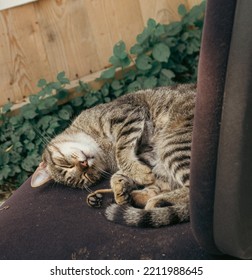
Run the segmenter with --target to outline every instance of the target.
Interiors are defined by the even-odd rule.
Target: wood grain
[[[22,6],[0,11],[0,107],[9,99],[14,102],[21,102],[25,96],[38,92],[36,85],[39,79],[44,78],[50,81],[55,80],[57,73],[61,71],[65,71],[70,80],[83,79],[91,73],[99,72],[109,65],[108,59],[112,54],[114,44],[120,40],[125,41],[127,48],[134,44],[136,35],[140,33],[149,18],[154,18],[159,22],[166,23],[179,19],[177,8],[179,4],[183,3],[189,8],[193,5],[202,2],[200,0],[76,0],[42,0]]]
[[[16,7],[15,9],[6,10],[1,13],[1,30],[3,31],[1,34],[1,50],[0,54],[1,68],[1,72],[3,72],[3,77],[1,74],[1,92],[4,92],[4,101],[9,98],[13,100],[21,101],[24,96],[30,95],[41,75],[46,74],[49,70],[45,62],[46,53],[43,50],[39,28],[37,26],[33,7],[32,5]],[[27,17],[24,17],[24,12]]]

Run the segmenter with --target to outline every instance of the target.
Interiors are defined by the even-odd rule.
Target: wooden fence
[[[154,18],[159,22],[166,23],[180,19],[176,9],[182,2],[188,9],[202,0],[70,0],[39,0],[39,1],[6,10],[0,11],[0,106],[9,100],[13,102],[20,102],[29,95],[38,91],[36,84],[39,79],[44,78],[49,81],[55,80],[58,72],[65,71],[67,76],[73,82],[105,68],[108,64],[108,59],[111,55],[114,44],[123,39],[128,47],[134,44],[136,35],[140,33],[149,18]]]

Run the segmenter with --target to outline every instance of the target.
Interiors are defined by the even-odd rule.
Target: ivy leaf
[[[190,35],[189,32],[184,32],[181,36],[181,40],[186,42],[188,39]]]
[[[11,177],[12,172],[12,169],[7,165],[5,165],[1,170],[0,176],[0,180],[8,178],[10,175]]]
[[[16,116],[12,116],[9,120],[10,124],[14,125],[12,126],[21,125],[23,122],[23,116],[20,115],[22,114]]]
[[[29,108],[25,110],[22,110],[22,116],[26,119],[34,119],[38,114],[36,111],[36,107],[32,107],[34,108]]]
[[[154,88],[157,84],[157,82],[158,82],[156,77],[152,76],[152,77],[147,78],[144,80],[143,87],[145,89],[150,89]]]
[[[30,130],[26,130],[25,134],[26,138],[30,140],[31,141],[35,139],[36,135],[37,134],[33,131],[35,130],[28,129]]]
[[[104,98],[105,103],[107,103],[111,101],[111,98],[107,97]]]
[[[141,55],[137,57],[136,61],[136,65],[138,69],[143,70],[148,70],[152,68],[152,59],[150,57],[145,54],[141,54]]]
[[[99,98],[96,96],[92,94],[90,94],[86,97],[85,101],[85,105],[88,109],[89,108],[97,104],[98,102],[99,104]]]
[[[38,157],[36,160],[36,158],[32,156],[29,156],[27,157],[22,161],[21,166],[25,171],[29,172],[33,172],[35,167],[36,167],[38,161]]]
[[[197,20],[203,17],[203,14],[205,9],[206,1],[201,1],[203,2],[199,5],[194,6],[189,12],[189,13],[186,14],[182,20],[182,21],[186,23],[191,24]]]
[[[125,73],[124,74],[124,81],[127,82],[131,82],[135,80],[136,75],[136,71],[135,71],[131,69],[132,70],[130,70]]]
[[[9,102],[5,104],[2,108],[1,112],[4,114],[10,111],[10,110],[13,105],[11,102]]]
[[[0,151],[0,166],[3,166],[8,164],[9,162],[9,158],[10,158],[8,153],[4,151]]]
[[[64,71],[60,72],[57,76],[57,80],[63,85],[66,84],[70,84],[70,80],[69,79],[65,77],[65,72]]]
[[[41,117],[37,124],[37,127],[43,130],[46,130],[48,127],[52,119],[52,117],[47,115],[46,115],[42,117]]]
[[[151,34],[150,30],[146,28],[145,28],[143,32],[141,34],[137,35],[137,39],[136,37],[137,42],[141,45],[148,39]]]
[[[181,32],[182,28],[182,24],[179,22],[174,22],[170,23],[171,24],[165,26],[165,30],[167,35],[170,36],[174,36]]]
[[[158,62],[159,61],[155,61],[152,63],[152,67],[149,73],[149,74],[153,76],[158,74],[158,72],[159,74],[162,68],[162,63]]]
[[[178,40],[174,37],[169,37],[164,40],[164,41],[167,46],[171,48],[172,47],[176,47],[177,43]]]
[[[117,97],[121,96],[123,92],[123,90],[121,89],[117,90],[116,89],[113,93],[114,96]]]
[[[75,99],[71,100],[71,104],[75,107],[78,107],[83,104],[83,100],[82,97],[76,97],[78,98],[73,98]]]
[[[109,59],[109,62],[115,67],[120,67],[121,63],[121,62],[119,58],[115,56],[111,56]]]
[[[175,76],[174,72],[168,69],[162,69],[161,72],[161,74],[165,76],[166,78],[171,79],[175,77]]]
[[[71,114],[68,110],[64,109],[61,109],[58,113],[58,115],[61,119],[66,120],[70,120],[71,116]]]
[[[56,105],[58,100],[54,97],[48,97],[40,101],[40,103],[39,103],[37,108],[41,111],[42,110],[49,109],[55,106]]]
[[[152,56],[153,54],[154,59],[160,62],[168,62],[168,60],[170,56],[171,52],[170,53],[170,49],[166,44],[162,43],[159,43],[155,45],[153,49]]]
[[[147,27],[150,28],[155,28],[156,26],[156,21],[154,19],[150,18],[151,19],[148,19],[147,23]]]
[[[47,85],[47,81],[44,79],[40,79],[37,84],[37,87],[41,88]]]
[[[102,95],[106,97],[109,95],[109,89],[110,85],[107,83],[106,83],[102,86],[101,91]]]
[[[38,104],[40,99],[38,95],[30,95],[29,98],[30,103],[33,105],[37,105]]]
[[[26,146],[25,144],[25,148],[30,151],[33,151],[35,147],[35,145],[31,142],[29,142]]]
[[[142,87],[139,81],[134,81],[133,83],[129,84],[127,89],[129,93],[130,92],[133,92],[141,89]]]
[[[115,80],[114,80],[111,85],[111,87],[115,90],[121,89],[123,86],[120,82],[121,81]]]
[[[112,67],[108,69],[104,71],[103,71],[100,77],[102,79],[109,79],[114,78],[115,74],[115,67]]]
[[[79,86],[77,88],[77,92],[89,92],[90,90],[90,86],[86,83],[82,82],[84,81],[79,80]]]
[[[120,41],[116,44],[115,45],[113,49],[113,54],[118,58],[121,60],[125,59],[127,56],[127,54],[125,50],[126,48],[125,43],[122,41]]]
[[[56,97],[57,99],[62,100],[66,99],[69,95],[69,92],[68,91],[64,89],[61,89],[57,92]]]
[[[188,68],[186,66],[179,64],[177,64],[175,68],[176,72],[178,73],[182,73],[188,71]]]
[[[179,15],[183,16],[182,17],[186,15],[187,13],[187,12],[186,8],[184,4],[180,4],[178,8],[178,11]]]
[[[130,53],[133,54],[138,55],[143,53],[144,52],[144,48],[139,44],[135,44],[132,48],[131,46]]]
[[[57,90],[61,89],[61,83],[59,82],[51,82],[47,84],[47,87],[50,91],[52,89],[53,90]]]
[[[173,78],[175,77],[174,71],[173,73],[171,70],[167,69],[162,69],[161,72],[160,77],[158,81],[158,85],[161,86],[165,86],[170,85],[174,83],[172,79]]]
[[[122,68],[126,67],[130,64],[130,60],[128,56],[127,56],[123,59],[121,59],[115,56],[111,56],[109,60],[109,63],[110,61],[112,65],[117,68],[118,67],[122,67]]]
[[[155,36],[159,37],[163,35],[164,33],[165,35],[165,30],[164,25],[158,24],[156,28],[154,33],[155,35]]]

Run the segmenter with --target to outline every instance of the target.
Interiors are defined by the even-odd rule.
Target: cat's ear
[[[36,187],[38,187],[44,184],[50,180],[52,179],[46,168],[46,163],[42,162],[41,162],[32,176],[31,182],[31,186],[35,188]]]

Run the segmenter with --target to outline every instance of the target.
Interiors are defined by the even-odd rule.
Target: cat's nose
[[[86,160],[82,160],[84,161],[79,161],[80,166],[85,169],[86,168],[90,167],[89,166],[88,161]]]
[[[88,162],[87,160],[82,160],[84,161],[79,161],[80,168],[83,170],[87,169],[89,167]]]

